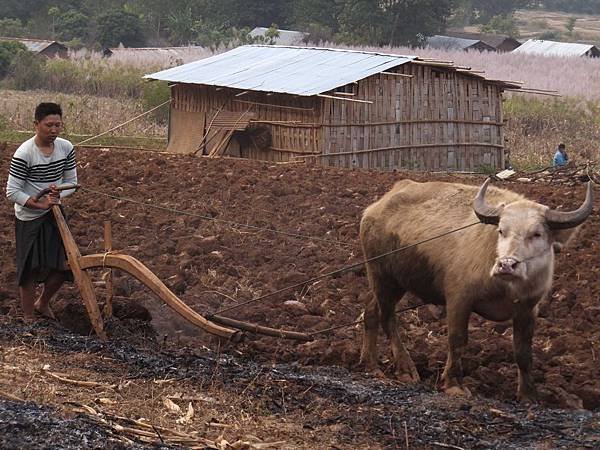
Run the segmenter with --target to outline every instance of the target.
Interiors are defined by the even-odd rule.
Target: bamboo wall
[[[235,96],[240,92],[229,89],[218,90],[212,87],[179,84],[172,88],[171,118],[170,125],[170,151],[188,153],[200,144],[210,124],[219,122],[223,116],[247,113],[251,118],[249,127],[267,127],[271,133],[272,141],[270,149],[259,149],[251,146],[240,149],[236,142],[231,142],[225,154],[248,158],[281,162],[288,161],[293,157],[317,153],[320,129],[317,125],[321,118],[318,110],[320,99],[287,95],[269,95],[257,92],[249,92],[243,95]],[[212,126],[205,139],[206,143],[198,154],[208,154],[212,145],[221,138]],[[176,142],[185,142],[184,146],[178,146]]]
[[[450,70],[421,63],[410,63],[399,67],[397,71],[413,77],[379,74],[358,82],[354,87],[355,98],[373,101],[371,105],[322,98],[324,111],[323,134],[323,163],[328,165],[388,170],[467,171],[480,170],[485,167],[504,168],[501,92],[497,85]]]
[[[224,154],[248,158],[281,162],[312,155],[320,159],[324,165],[386,170],[455,171],[477,171],[487,168],[499,169],[504,167],[501,90],[498,85],[451,70],[447,66],[421,62],[412,62],[399,67],[396,72],[413,77],[379,74],[341,88],[347,95],[335,94],[348,100],[259,93],[182,84],[175,85],[172,90],[169,150],[175,152],[210,154],[211,149],[228,134],[210,124],[216,123],[231,128],[239,124],[233,118],[246,114],[243,120],[249,120],[249,127],[268,127],[272,138],[271,147],[263,150],[249,145],[242,149],[233,138]],[[369,100],[373,104],[355,103],[353,99]],[[228,123],[223,123],[223,116],[231,118]]]

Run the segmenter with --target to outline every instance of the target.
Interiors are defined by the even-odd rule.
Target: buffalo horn
[[[583,223],[592,212],[593,204],[593,189],[592,182],[588,180],[585,200],[583,203],[577,210],[566,212],[557,211],[557,210],[548,209],[545,214],[546,220],[549,228],[554,229],[566,229],[575,227]]]
[[[490,179],[488,178],[482,185],[479,190],[474,200],[473,207],[475,213],[481,222],[486,224],[490,224],[497,225],[500,219],[500,214],[502,210],[502,207],[492,207],[488,205],[485,201],[485,195]]]

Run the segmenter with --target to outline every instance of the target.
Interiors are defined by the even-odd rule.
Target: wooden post
[[[52,210],[63,241],[68,260],[69,265],[74,276],[75,281],[79,289],[85,305],[92,325],[99,338],[103,340],[107,339],[104,329],[102,317],[96,299],[92,282],[86,271],[81,268],[80,263],[81,255],[74,239],[70,231],[59,206],[53,204]]]
[[[111,268],[109,268],[102,275],[106,283],[106,303],[104,309],[104,315],[105,319],[110,319],[113,315],[113,272]],[[104,221],[104,249],[107,253],[112,251],[112,227],[110,221]]]

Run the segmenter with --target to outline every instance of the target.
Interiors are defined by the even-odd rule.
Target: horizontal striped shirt
[[[54,142],[54,149],[51,155],[45,156],[35,144],[35,136],[22,144],[15,152],[10,165],[6,191],[7,198],[14,203],[15,215],[20,220],[26,221],[36,219],[49,211],[34,209],[24,206],[28,199],[35,196],[44,189],[54,185],[66,183],[77,183],[75,154],[73,146],[68,140],[57,138]],[[60,192],[61,198],[70,195],[74,190]]]

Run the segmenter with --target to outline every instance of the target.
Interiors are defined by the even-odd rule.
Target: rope
[[[235,222],[230,220],[220,219],[164,206],[145,203],[141,201],[129,198],[106,193],[94,190],[89,188],[81,187],[81,190],[91,193],[108,197],[114,199],[129,202],[149,208],[157,209],[162,211],[169,212],[221,223],[234,227],[242,227],[258,231],[264,231],[300,239],[317,241],[332,244],[347,246],[354,245],[354,244],[336,240],[322,238],[294,233],[282,231],[271,228],[263,227]]]
[[[295,284],[247,301],[221,309],[213,313],[205,316],[210,319],[213,316],[245,306],[249,304],[258,302],[286,291],[335,275],[363,265],[367,263],[380,259],[393,254],[401,252],[425,243],[444,237],[448,235],[465,229],[481,223],[478,221],[449,231],[433,237],[396,249],[390,251],[367,259],[361,262],[353,264],[344,268],[329,272]]]
[[[310,338],[315,335],[322,334],[344,328],[352,326],[364,322],[364,317],[353,322],[335,326],[321,330],[315,331],[314,332],[306,333]],[[416,309],[420,307],[425,306],[425,304],[418,304],[420,305],[415,305],[395,311],[395,314],[398,315],[402,313],[407,311]]]
[[[167,100],[159,105],[145,112],[138,115],[127,121],[108,130],[99,134],[86,139],[74,145],[79,146],[90,141],[107,134],[120,128],[138,119],[171,102],[171,100]]]

